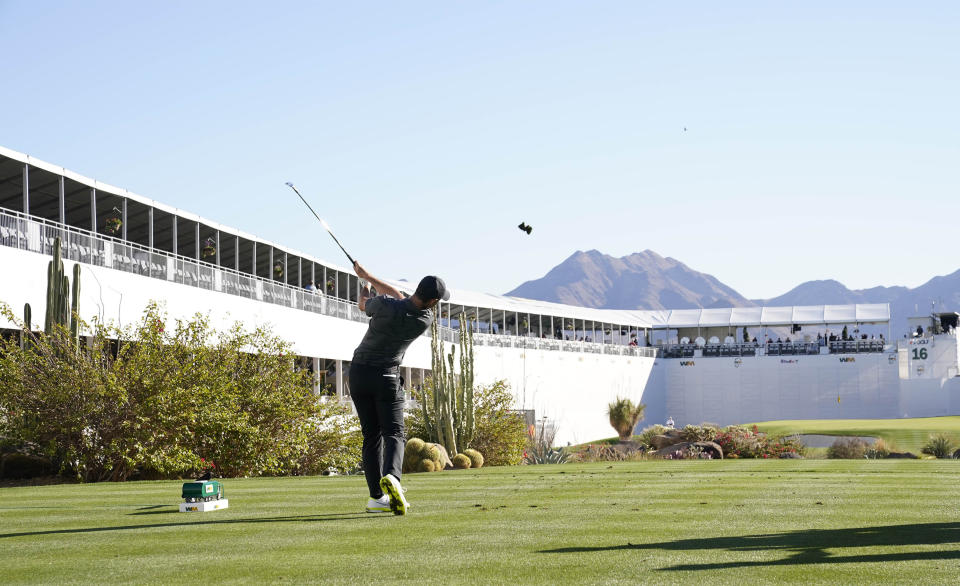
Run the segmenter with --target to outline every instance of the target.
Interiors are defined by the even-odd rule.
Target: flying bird
[[[521,222],[518,227],[521,231],[525,231],[529,236],[532,232],[532,226],[526,225],[525,222]]]

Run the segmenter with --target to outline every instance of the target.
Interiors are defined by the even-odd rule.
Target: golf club
[[[294,191],[322,225],[351,262],[351,267],[356,262],[345,249],[334,234],[329,226],[314,210],[302,195],[295,185],[291,182],[284,183]]]

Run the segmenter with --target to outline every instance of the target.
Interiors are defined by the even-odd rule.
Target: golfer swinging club
[[[349,372],[350,393],[360,421],[363,436],[362,461],[370,496],[366,508],[367,513],[393,511],[396,515],[404,515],[408,507],[400,481],[405,442],[403,414],[404,400],[399,367],[407,347],[431,325],[434,316],[430,310],[441,300],[450,299],[444,281],[437,276],[426,276],[420,282],[413,296],[406,298],[395,288],[372,276],[354,260],[354,270],[359,277],[369,282],[380,295],[371,298],[366,286],[358,299],[358,307],[371,318],[366,334],[354,353]]]

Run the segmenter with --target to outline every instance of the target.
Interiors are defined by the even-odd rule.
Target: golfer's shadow
[[[229,519],[217,519],[176,522],[81,528],[0,533],[0,539],[46,535],[91,533],[176,527],[193,527],[213,525],[271,523],[287,523],[298,522],[302,523],[331,521],[355,519],[369,519],[386,518],[388,515],[373,515],[366,513],[334,513],[326,514],[274,517]],[[165,513],[169,511],[147,511],[133,514],[151,514]],[[184,515],[198,515],[198,513],[185,513]]]
[[[663,570],[705,570],[733,568],[807,564],[821,564],[960,559],[960,550],[940,551],[918,551],[872,554],[840,555],[835,550],[847,548],[926,546],[946,544],[960,544],[960,522],[898,525],[837,529],[806,530],[778,533],[727,537],[697,538],[641,544],[630,543],[603,547],[572,547],[542,550],[537,553],[584,553],[623,550],[660,550],[675,551],[720,550],[731,552],[783,552],[791,554],[781,559],[765,561],[734,561],[722,563],[694,564],[683,564],[661,568]]]

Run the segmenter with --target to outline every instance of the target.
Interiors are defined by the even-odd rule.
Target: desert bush
[[[858,437],[844,437],[836,439],[827,451],[827,457],[831,459],[863,459],[869,446],[864,440]]]
[[[469,457],[461,453],[456,455],[452,459],[453,467],[457,469],[466,469],[471,467],[471,461]]]
[[[544,464],[557,464],[569,462],[572,455],[561,448],[554,448],[553,444],[557,430],[556,426],[548,426],[545,417],[539,427],[533,426],[528,435],[529,441],[523,457],[523,463],[531,465]]]
[[[706,424],[700,426],[690,425],[685,426],[682,430],[682,436],[684,441],[692,442],[705,441],[713,441],[722,432],[718,427]]]
[[[613,402],[609,403],[607,412],[611,426],[616,430],[620,439],[625,440],[631,437],[636,426],[643,417],[645,405],[641,404],[635,405],[630,399],[619,397]]]
[[[921,452],[925,454],[931,455],[937,458],[949,458],[954,448],[954,441],[948,436],[942,433],[930,437],[928,441],[923,447]]]
[[[659,424],[655,424],[644,429],[634,438],[638,441],[649,448],[653,448],[652,439],[657,436],[662,435],[667,431],[673,429]]]
[[[595,444],[591,444],[582,448],[573,454],[573,459],[580,462],[599,462],[622,461],[638,461],[647,459],[646,450],[644,446],[640,445],[632,449],[623,449],[622,445]]]
[[[475,449],[483,454],[486,465],[497,466],[519,464],[523,458],[524,448],[527,442],[527,430],[523,417],[513,409],[514,399],[505,381],[497,381],[489,385],[478,385],[474,391],[474,413],[475,427],[473,439],[468,446],[464,447],[464,454],[467,447]],[[428,440],[421,413],[418,408],[407,415],[406,424],[409,436]],[[416,399],[427,400],[429,395],[423,394]],[[422,393],[430,393],[428,388]]]
[[[429,459],[422,459],[418,465],[418,471],[423,472],[432,472],[436,470],[436,466],[434,461]]]
[[[463,454],[469,458],[471,462],[471,468],[481,468],[484,464],[484,457],[477,449],[470,449],[464,450]]]
[[[289,345],[265,328],[249,330],[238,323],[227,331],[218,331],[200,314],[167,328],[167,316],[158,305],[150,304],[139,324],[123,329],[97,322],[82,327],[92,333],[89,344],[77,350],[65,330],[50,335],[21,332],[30,338],[33,346],[23,351],[14,338],[0,340],[0,409],[6,414],[5,433],[16,440],[37,446],[59,471],[84,481],[123,480],[135,475],[166,478],[195,474],[214,462],[220,476],[240,476],[314,473],[332,466],[341,469],[353,468],[359,460],[361,440],[356,420],[344,405],[316,401],[309,372],[297,369]],[[0,309],[10,322],[20,323],[5,305]]]
[[[867,448],[865,452],[865,457],[872,459],[883,459],[888,457],[891,451],[891,449],[882,438],[877,438],[874,443]]]

